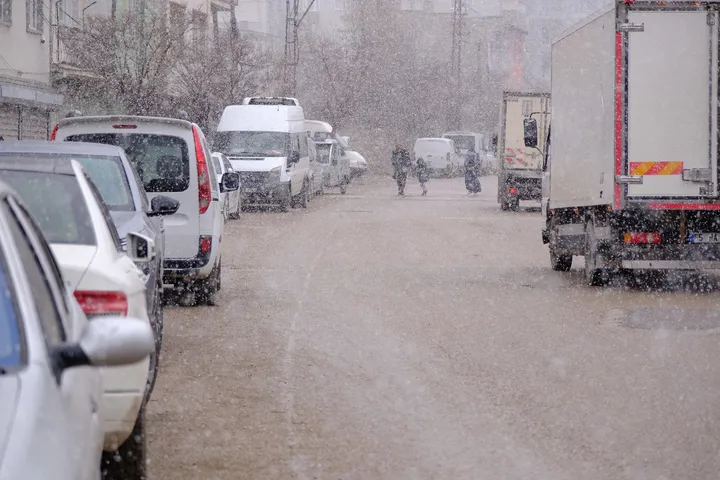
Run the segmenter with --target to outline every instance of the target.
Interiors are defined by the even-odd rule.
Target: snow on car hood
[[[285,157],[246,158],[238,157],[228,157],[234,170],[237,172],[262,172],[269,171],[277,167],[282,167],[284,163]]]
[[[53,253],[58,260],[64,278],[68,285],[68,289],[74,292],[88,269],[98,250],[97,246],[60,244],[52,244],[51,246]]]
[[[3,405],[0,409],[0,470],[1,472],[5,451],[10,437],[14,419],[16,414],[18,401],[20,394],[20,382],[18,376],[11,374],[0,376],[0,405]]]

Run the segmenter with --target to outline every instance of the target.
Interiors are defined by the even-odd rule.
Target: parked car
[[[225,219],[235,219],[239,218],[242,207],[241,195],[239,189],[232,191],[222,191],[222,179],[224,174],[229,172],[234,174],[234,170],[230,162],[224,154],[217,152],[213,152],[212,157],[216,178],[221,190],[220,197],[220,202],[223,208]]]
[[[220,191],[236,191],[240,183],[237,173],[225,173],[220,187],[212,176],[211,155],[204,134],[197,125],[184,120],[133,116],[104,116],[100,117],[74,117],[61,119],[50,139],[69,141],[101,143],[122,147],[135,167],[151,200],[160,195],[167,196],[181,202],[176,213],[168,216],[165,225],[164,286],[184,294],[184,304],[203,303],[214,306],[221,284],[221,239],[225,228],[219,199]]]
[[[15,215],[21,220],[19,225],[10,224],[15,238],[29,238],[34,245],[36,253],[21,245],[19,255],[13,255],[11,259],[28,269],[27,288],[21,292],[21,304],[35,301],[43,338],[28,344],[27,366],[38,371],[27,375],[28,384],[10,383],[0,388],[1,396],[14,389],[15,395],[32,396],[16,404],[18,408],[36,409],[37,415],[24,415],[17,429],[36,429],[34,443],[18,434],[18,445],[14,452],[5,451],[6,458],[27,458],[29,470],[38,469],[46,462],[79,462],[83,459],[76,454],[58,461],[58,448],[69,448],[84,441],[84,435],[72,435],[65,440],[54,438],[46,423],[60,422],[49,413],[68,409],[79,415],[95,412],[94,422],[102,422],[104,438],[90,437],[104,447],[103,462],[110,478],[139,478],[145,467],[144,408],[144,400],[148,395],[149,357],[155,354],[154,340],[148,317],[142,275],[133,262],[150,259],[154,247],[150,238],[128,233],[128,251],[132,259],[122,251],[119,237],[96,188],[77,161],[63,159],[3,156],[0,160],[0,178],[15,189],[26,207],[17,206],[13,199],[2,204],[3,216]],[[56,381],[62,381],[62,363],[86,365],[90,362],[76,348],[57,358],[50,365],[36,364],[30,358],[40,356],[46,342],[53,349],[65,349],[68,342],[77,346],[79,324],[70,327],[71,302],[58,306],[67,296],[65,288],[72,292],[90,323],[88,342],[118,342],[114,355],[113,345],[97,345],[90,354],[90,361],[102,362],[105,357],[112,359],[109,364],[126,365],[102,370],[103,398],[96,403],[87,388],[75,384],[78,391],[58,392]],[[10,475],[1,478],[60,478],[56,470],[45,475]],[[58,430],[57,435],[72,433],[79,426],[72,424]],[[51,372],[56,376],[43,389],[42,375]],[[37,335],[37,326],[30,326],[26,334]],[[137,345],[126,345],[126,340],[134,340]],[[43,235],[49,243],[50,249],[41,239]],[[37,454],[42,454],[43,461],[38,463]],[[54,405],[41,406],[37,403],[47,402]]]
[[[179,207],[179,202],[166,196],[156,196],[150,203],[137,173],[126,157],[124,151],[120,147],[89,143],[33,141],[11,141],[0,143],[0,157],[27,157],[42,158],[73,159],[82,164],[86,172],[97,187],[114,223],[120,237],[122,246],[126,247],[127,234],[133,232],[149,237],[155,243],[155,258],[149,262],[142,261],[136,265],[144,272],[148,313],[155,333],[157,355],[151,359],[151,371],[154,369],[162,345],[163,323],[163,307],[162,290],[164,247],[164,229],[162,216],[174,214]]]
[[[360,153],[352,149],[349,142],[350,138],[347,136],[339,136],[336,137],[343,148],[346,155],[349,161],[351,174],[351,178],[358,178],[364,175],[367,170],[367,161]]]

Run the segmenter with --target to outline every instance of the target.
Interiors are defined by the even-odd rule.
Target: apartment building
[[[63,96],[51,87],[50,76],[50,61],[52,53],[52,45],[50,41],[50,6],[41,0],[0,0],[0,134],[5,140],[16,139],[45,139],[49,137],[50,115],[54,111],[63,107]]]

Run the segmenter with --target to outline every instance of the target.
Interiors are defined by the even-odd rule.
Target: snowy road
[[[538,211],[501,212],[494,199],[493,179],[485,179],[485,192],[476,198],[465,197],[462,179],[431,181],[429,197],[419,197],[419,186],[411,182],[407,199],[394,197],[391,179],[377,185],[352,185],[347,196],[331,195],[313,201],[308,210],[289,213],[248,213],[225,228],[221,305],[214,308],[173,308],[166,311],[164,355],[149,414],[151,472],[153,480],[210,479],[625,479],[640,480],[717,478],[720,466],[719,290],[675,286],[657,291],[634,287],[586,288],[581,281],[582,258],[570,274],[552,272],[540,238],[541,218]]]

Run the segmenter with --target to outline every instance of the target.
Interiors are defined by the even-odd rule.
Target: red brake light
[[[200,239],[200,253],[205,254],[210,253],[212,244],[212,238],[209,236],[202,236]]]
[[[661,233],[657,232],[625,232],[624,235],[624,243],[633,244],[660,244],[662,239]]]
[[[509,191],[510,194],[515,194],[517,193],[517,189],[515,188],[510,188]]]
[[[59,127],[59,124],[56,124],[53,128],[53,129],[50,136],[50,141],[54,141],[56,139],[56,135]]]
[[[197,163],[198,185],[199,213],[204,214],[208,209],[212,200],[211,186],[210,181],[209,171],[206,158],[200,137],[200,134],[197,126],[193,125],[192,128],[195,147],[195,151]]]
[[[137,127],[137,125],[129,124],[117,124],[112,126],[114,127],[112,128],[119,129],[136,129]]]
[[[123,316],[127,315],[128,306],[127,297],[123,292],[117,291],[75,291],[74,294],[76,299],[85,313],[88,317],[100,315],[106,315],[111,314]]]

